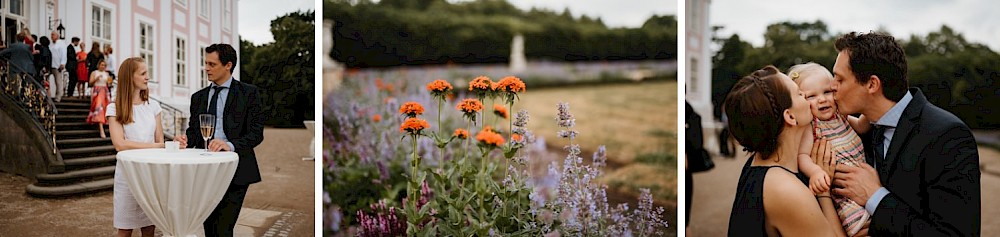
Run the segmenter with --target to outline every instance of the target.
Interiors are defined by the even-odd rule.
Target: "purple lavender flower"
[[[569,104],[564,102],[558,103],[557,107],[558,111],[557,118],[557,122],[560,127],[571,128],[575,126],[575,120],[572,114],[569,113]]]

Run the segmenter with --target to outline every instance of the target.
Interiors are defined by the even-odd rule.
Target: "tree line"
[[[961,33],[943,24],[937,31],[922,35],[912,35],[908,37],[895,36],[907,54],[909,84],[922,90],[930,102],[955,114],[973,128],[1000,128],[1000,66],[1000,55],[984,44],[967,41]],[[768,64],[773,64],[784,71],[793,65],[808,62],[816,62],[832,70],[837,54],[832,43],[844,33],[831,33],[823,21],[809,22],[783,22],[769,25],[764,35],[765,43],[760,47],[755,47],[744,41],[737,35],[713,39],[722,47],[713,57],[712,80],[712,104],[720,105],[725,96],[738,79]],[[716,105],[715,115],[719,118],[720,110]],[[884,28],[876,32],[887,32]]]
[[[639,28],[610,28],[603,23],[602,19],[588,16],[574,17],[567,8],[560,13],[550,10],[533,8],[527,11],[519,9],[504,0],[479,0],[453,3],[443,0],[382,0],[376,3],[369,0],[329,0],[324,3],[324,17],[334,21],[334,47],[328,55],[349,67],[381,67],[405,65],[467,63],[503,63],[509,60],[512,40],[515,34],[523,34],[525,44],[525,56],[532,59],[560,61],[676,59],[677,22],[674,16],[652,16]]]
[[[270,126],[283,127],[303,127],[303,120],[313,120],[315,103],[314,98],[315,81],[314,72],[314,21],[315,11],[306,12],[292,12],[272,20],[270,26],[274,42],[261,45],[256,45],[241,38],[239,47],[240,52],[241,80],[248,82],[262,89],[262,109],[265,116],[265,124]]]

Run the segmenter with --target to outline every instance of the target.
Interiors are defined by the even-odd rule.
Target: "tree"
[[[258,46],[246,41],[241,41],[242,62],[241,73],[245,80],[263,89],[263,109],[266,119],[265,124],[273,126],[288,127],[302,127],[302,120],[311,120],[314,116],[314,90],[315,86],[314,73],[314,24],[313,20],[314,12],[294,12],[279,17],[271,21],[271,31],[275,38],[274,42]]]
[[[747,52],[754,48],[749,43],[742,41],[738,35],[734,34],[728,38],[723,40],[722,47],[712,58],[713,65],[712,72],[712,101],[715,105],[721,105],[732,87],[741,77],[749,73],[736,70],[736,66],[745,60]],[[716,118],[721,118],[721,106],[716,106],[713,110]]]

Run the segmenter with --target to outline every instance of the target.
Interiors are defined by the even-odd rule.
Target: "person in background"
[[[81,93],[79,97],[82,98],[85,96],[86,83],[89,81],[89,69],[86,64],[87,62],[87,53],[83,49],[85,48],[85,44],[81,41],[79,44],[79,51],[76,52],[77,65],[76,69],[77,79],[77,90]]]
[[[10,72],[27,74],[33,77],[37,71],[35,70],[30,45],[24,43],[24,40],[27,36],[22,33],[20,33],[15,36],[16,41],[7,48],[1,51],[0,52],[0,57],[8,59],[11,65]]]
[[[67,86],[67,92],[65,96],[74,96],[74,93],[79,80],[79,75],[77,71],[78,63],[77,56],[77,52],[80,51],[76,48],[82,43],[78,37],[72,37],[71,43],[66,46],[64,66],[69,76]]]
[[[49,46],[49,49],[52,56],[49,71],[53,76],[53,82],[49,84],[51,88],[49,96],[53,98],[55,102],[60,102],[66,91],[66,83],[63,73],[66,68],[66,46],[65,41],[60,39],[60,34],[56,31],[52,31],[50,34],[52,42]]]
[[[93,42],[89,51],[86,58],[86,63],[88,71],[88,76],[89,73],[97,70],[98,65],[100,61],[105,61],[104,53],[99,42]]]
[[[45,79],[51,71],[52,54],[49,48],[50,42],[48,37],[42,36],[39,41],[34,50],[38,52],[35,56],[34,61],[35,67],[37,71],[36,75],[39,81],[44,84],[48,87],[47,91],[50,92],[56,90],[56,85],[49,83]]]
[[[107,63],[107,72],[111,79],[111,84],[108,85],[109,89],[113,89],[115,84],[113,79],[116,79],[115,70],[117,63],[115,58],[113,55],[113,49],[110,43],[105,44],[104,51],[105,62]]]
[[[91,105],[90,112],[87,118],[87,123],[91,124],[95,124],[98,126],[101,138],[106,138],[104,127],[107,123],[105,116],[105,109],[111,100],[108,86],[111,82],[111,78],[106,71],[107,64],[103,61],[99,61],[97,70],[91,72],[89,82],[93,87],[93,91],[91,94]]]

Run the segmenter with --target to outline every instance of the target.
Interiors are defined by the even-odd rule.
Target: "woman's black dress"
[[[733,205],[728,230],[730,236],[739,236],[743,237],[758,236],[766,236],[765,223],[765,216],[763,204],[763,187],[765,176],[770,168],[780,168],[794,175],[802,181],[803,185],[807,184],[808,178],[801,174],[793,172],[781,166],[751,166],[753,159],[751,156],[748,160],[743,169],[738,183],[736,196]]]

